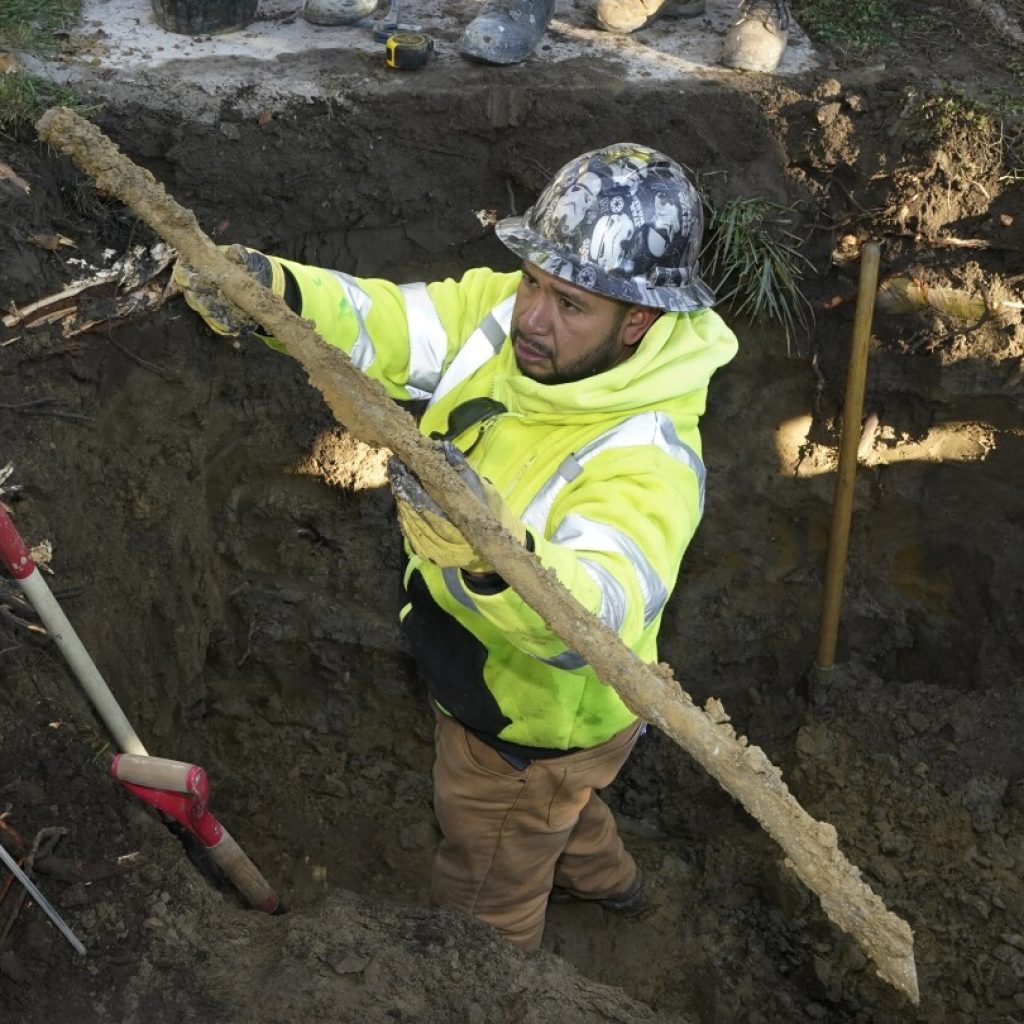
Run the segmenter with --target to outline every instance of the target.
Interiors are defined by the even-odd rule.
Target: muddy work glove
[[[400,459],[393,455],[388,461],[388,476],[396,502],[400,526],[414,552],[423,559],[441,568],[458,568],[470,574],[479,575],[493,573],[493,567],[478,554]],[[527,543],[526,526],[510,511],[496,488],[471,467],[460,450],[446,442],[444,448],[446,458],[478,499],[484,504],[507,531],[521,544]]]
[[[261,328],[247,314],[225,297],[217,287],[206,278],[198,274],[179,260],[173,274],[173,282],[181,289],[186,302],[207,324],[216,333],[223,336],[235,336],[261,332]],[[285,270],[279,261],[260,252],[237,244],[219,247],[221,252],[248,271],[256,281],[277,295],[284,296],[286,289]]]

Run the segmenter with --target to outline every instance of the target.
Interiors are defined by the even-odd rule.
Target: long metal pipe
[[[0,857],[37,904],[57,927],[77,952],[82,955],[87,954],[84,946],[53,906],[2,845],[0,845]]]
[[[858,292],[844,406],[838,469],[834,493],[829,546],[824,585],[824,598],[814,673],[819,684],[827,684],[834,665],[848,551],[858,449],[866,383],[868,354],[880,261],[880,246],[870,241],[862,250]]]

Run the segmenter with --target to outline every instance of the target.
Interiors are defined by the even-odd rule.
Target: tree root
[[[1024,31],[1021,27],[1005,10],[996,0],[967,0],[971,5],[986,17],[996,30],[1019,47],[1024,47]]]

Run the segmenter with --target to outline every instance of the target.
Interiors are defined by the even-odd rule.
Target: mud
[[[788,349],[780,332],[729,315],[743,342],[739,359],[715,380],[703,436],[711,475],[707,512],[664,622],[662,655],[697,701],[719,697],[739,730],[767,751],[806,810],[837,827],[842,850],[914,932],[923,1002],[913,1009],[876,977],[855,943],[835,930],[756,824],[672,742],[651,733],[607,796],[651,882],[652,910],[628,922],[591,907],[553,906],[541,954],[519,954],[473,922],[427,907],[430,856],[437,837],[430,801],[431,717],[397,627],[400,546],[379,452],[343,432],[296,364],[255,343],[234,347],[205,333],[178,299],[143,321],[65,340],[56,329],[0,335],[0,461],[15,464],[2,496],[29,543],[53,542],[50,584],[151,752],[203,763],[213,781],[213,809],[283,894],[290,913],[272,918],[246,910],[165,827],[105,776],[110,743],[51,646],[10,618],[27,615],[7,583],[0,592],[0,813],[28,841],[47,825],[68,829],[53,853],[71,867],[36,879],[90,951],[82,960],[31,903],[21,908],[0,950],[0,1004],[13,1021],[663,1021],[1007,1022],[1024,1019],[1024,766],[1020,751],[1022,386],[1020,227],[1024,211],[1009,121],[1004,145],[958,108],[927,106],[930,94],[991,96],[1009,87],[1011,55],[991,33],[971,38],[950,1],[881,68],[836,68],[783,82],[742,79],[613,88],[602,70],[579,66],[570,88],[540,61],[500,83],[475,69],[453,89],[359,95],[344,106],[308,102],[260,119],[229,99],[203,124],[120,99],[95,119],[132,158],[150,169],[219,241],[240,241],[294,258],[405,281],[512,263],[475,211],[522,212],[553,170],[580,150],[624,137],[651,142],[704,172],[716,201],[757,193],[795,207],[791,229],[806,241],[815,326]],[[827,692],[810,691],[857,265],[843,255],[869,236],[883,242],[883,274],[986,296],[990,313],[975,323],[936,312],[876,316],[867,408],[879,421],[862,446],[838,666]],[[28,195],[0,181],[0,302],[22,304],[63,287],[89,263],[153,239],[141,224],[24,132],[5,142],[2,158],[33,186]],[[67,235],[77,248],[50,253],[27,240],[40,231]],[[0,892],[0,936],[15,894]]]

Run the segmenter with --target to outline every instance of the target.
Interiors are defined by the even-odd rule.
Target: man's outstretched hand
[[[414,552],[426,561],[443,568],[458,568],[470,574],[485,574],[493,572],[493,567],[478,555],[461,533],[424,489],[418,480],[397,456],[392,456],[388,463],[388,476],[396,501],[400,526]],[[480,477],[457,448],[446,442],[444,446],[446,458],[467,484],[472,492],[491,512],[508,532],[522,545],[526,540],[526,527],[508,508],[498,491],[488,480]]]
[[[221,293],[219,289],[207,279],[199,275],[179,260],[173,272],[173,281],[181,289],[186,302],[207,324],[216,334],[232,337],[261,331],[260,326]],[[259,252],[238,244],[218,247],[221,252],[248,271],[256,281],[276,294],[283,297],[285,290],[284,269],[278,261]]]

